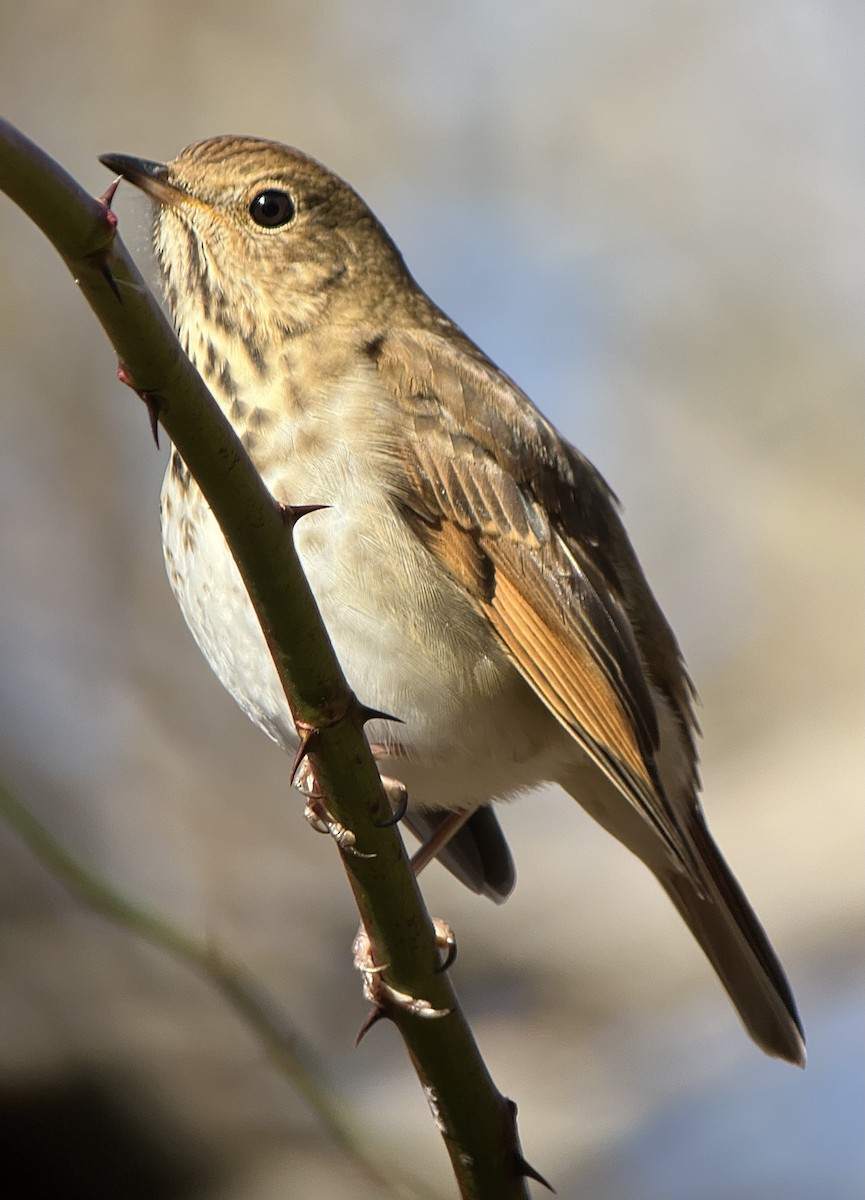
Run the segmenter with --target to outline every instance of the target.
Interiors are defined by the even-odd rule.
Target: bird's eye
[[[267,228],[277,228],[287,224],[292,220],[296,212],[296,206],[291,196],[282,190],[274,189],[266,189],[255,196],[249,204],[249,212],[252,219],[257,225]]]

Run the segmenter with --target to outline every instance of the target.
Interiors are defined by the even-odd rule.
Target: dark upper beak
[[[169,168],[164,164],[123,154],[107,154],[100,156],[99,161],[110,170],[120,175],[139,188],[152,199],[162,204],[175,205],[191,198],[169,181]]]

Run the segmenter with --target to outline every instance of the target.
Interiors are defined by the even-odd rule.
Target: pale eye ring
[[[253,222],[264,228],[279,228],[289,223],[294,217],[296,213],[296,205],[290,194],[282,190],[274,188],[267,188],[256,194],[250,202],[248,210]]]

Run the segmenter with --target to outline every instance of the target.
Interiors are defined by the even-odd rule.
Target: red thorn
[[[122,304],[122,298],[113,275],[108,264],[107,258],[110,244],[113,240],[118,223],[117,215],[111,210],[111,204],[120,181],[120,177],[111,183],[102,195],[96,198],[100,208],[99,219],[109,232],[109,242],[94,252],[89,257],[104,278],[118,302]]]
[[[108,228],[112,238],[118,225],[118,216],[111,210],[111,205],[118,186],[121,181],[121,177],[117,177],[106,189],[101,195],[96,198],[101,210],[99,216],[100,221]]]
[[[123,177],[118,175],[108,186],[102,194],[97,197],[97,201],[103,206],[106,211],[106,217],[112,225],[116,227],[117,223],[117,216],[111,210],[111,205],[116,192]]]
[[[135,390],[135,386],[130,374],[128,368],[124,362],[118,358],[117,373],[117,379],[123,384]]]
[[[373,1006],[361,1026],[355,1040],[355,1048],[359,1047],[361,1042],[371,1029],[387,1015],[383,1007]]]

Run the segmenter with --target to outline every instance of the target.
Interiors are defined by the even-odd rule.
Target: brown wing
[[[680,721],[692,756],[688,768],[696,779],[690,687],[673,637],[645,581],[615,509],[615,499],[595,469],[558,435],[520,390],[452,326],[447,338],[425,330],[395,331],[370,346],[382,377],[399,394],[413,433],[403,444],[405,489],[395,498],[418,537],[470,594],[491,623],[516,667],[558,720],[665,841],[674,859],[691,872],[696,866],[682,819],[666,798],[655,764],[659,735],[650,683],[664,694]]]

